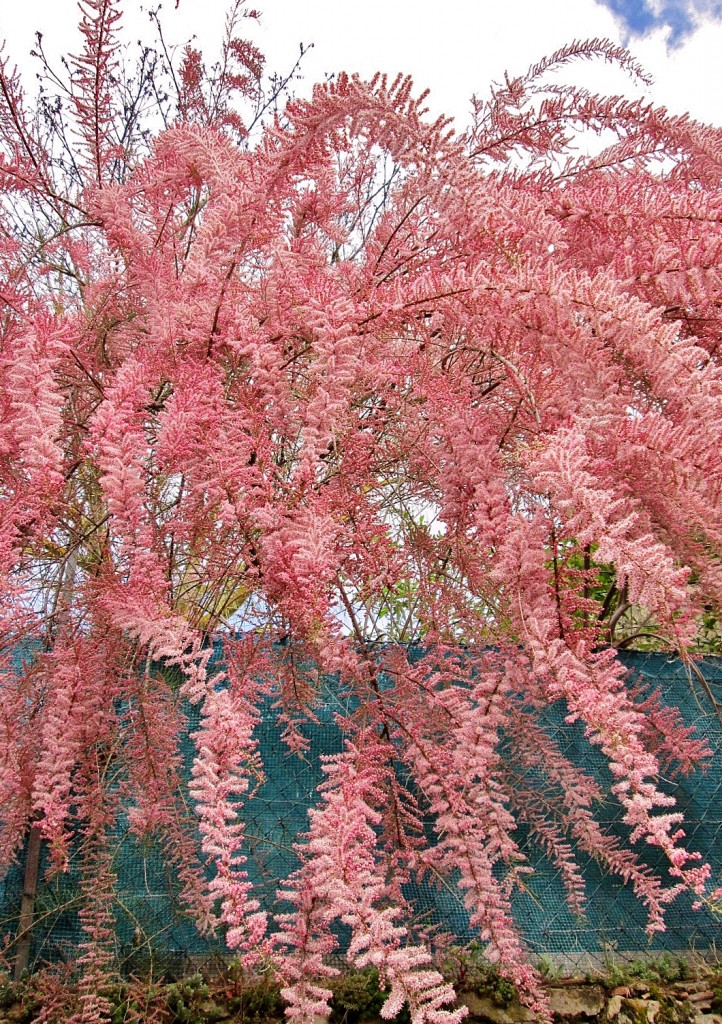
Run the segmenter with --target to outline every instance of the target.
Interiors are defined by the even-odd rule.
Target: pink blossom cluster
[[[411,927],[403,886],[423,878],[455,890],[490,957],[541,1013],[548,1011],[511,912],[513,892],[530,883],[517,832],[523,823],[562,874],[570,907],[582,912],[586,897],[578,851],[629,883],[646,906],[650,933],[663,929],[665,906],[683,890],[719,910],[719,881],[687,845],[681,816],[661,783],[662,773],[694,771],[708,751],[679,716],[643,693],[618,662],[617,646],[673,651],[693,676],[701,648],[719,649],[722,608],[722,211],[720,130],[636,101],[600,97],[560,83],[553,74],[578,60],[602,58],[639,77],[630,55],[601,40],[567,46],[477,102],[466,133],[430,119],[409,78],[338,76],[264,121],[260,54],[242,36],[243,5],[236,2],[215,68],[187,47],[176,70],[157,63],[133,104],[119,49],[120,0],[82,0],[82,52],[68,61],[67,101],[36,119],[7,57],[0,62],[0,869],[16,860],[29,827],[39,829],[57,871],[79,861],[84,897],[86,1024],[107,1014],[91,997],[94,979],[111,969],[114,878],[107,837],[125,808],[133,835],[156,837],[178,877],[183,905],[251,962],[273,960],[284,975],[291,1019],[326,1015],[336,920],[351,928],[350,961],[377,967],[388,988],[387,1016],[408,1001],[415,1024],[455,1024],[452,996]],[[279,884],[293,908],[274,925],[251,887],[245,819],[263,772],[255,735],[263,713],[276,719],[289,757],[313,757],[307,726],[320,718],[328,674],[336,676],[347,750],[329,762],[295,875]],[[549,708],[560,709],[610,765],[611,793],[567,758],[541,724]],[[608,835],[596,812],[607,795],[622,805],[628,840]],[[191,786],[185,789],[180,739],[190,714],[198,716]],[[583,156],[573,145],[579,130],[598,134],[603,152]],[[650,844],[671,866],[671,886],[644,862]]]

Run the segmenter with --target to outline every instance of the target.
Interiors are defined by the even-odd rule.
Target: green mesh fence
[[[560,873],[520,827],[517,837],[533,871],[525,880],[526,889],[513,895],[514,916],[530,950],[577,966],[601,955],[652,952],[704,952],[715,948],[722,938],[718,920],[708,910],[694,910],[690,898],[680,897],[667,911],[667,931],[649,943],[645,934],[646,913],[629,888],[581,855],[588,899],[585,917],[575,917],[566,906]],[[346,710],[332,680],[325,680],[325,699],[315,721],[302,727],[310,745],[305,758],[289,755],[272,714],[264,715],[257,733],[267,778],[246,807],[248,871],[264,908],[277,909],[277,885],[298,865],[292,846],[307,827],[307,813],[322,777],[320,756],[341,751],[344,741],[333,714]],[[135,840],[122,820],[110,839],[117,882],[115,891],[116,953],[122,970],[131,973],[153,967],[154,972],[179,974],[223,956],[223,942],[204,940],[177,902],[178,881],[156,842]],[[651,690],[661,686],[665,702],[680,708],[685,721],[707,740],[713,754],[706,769],[668,785],[684,815],[689,847],[699,852],[712,866],[718,885],[722,868],[722,737],[717,709],[722,705],[722,659],[710,658],[700,664],[702,679],[668,656],[625,652],[621,656],[628,669]],[[30,964],[76,959],[82,935],[77,913],[80,901],[77,873],[73,871],[47,881],[42,857],[35,907]],[[473,938],[459,895],[452,888],[415,885],[407,893],[416,908],[419,924],[437,927],[463,943]],[[607,793],[612,781],[600,755],[590,748],[579,726],[566,724],[561,711],[551,709],[542,723],[571,761],[593,773]],[[12,942],[17,931],[23,872],[22,862],[0,884],[0,919],[6,940]],[[618,835],[624,836],[619,805],[610,797],[596,817]],[[197,723],[191,719],[182,745],[189,765],[194,746],[189,737]],[[646,847],[641,853],[654,869],[654,851]],[[666,874],[660,859],[657,867],[663,878]]]

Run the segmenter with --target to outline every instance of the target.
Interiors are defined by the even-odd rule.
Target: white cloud
[[[411,73],[418,89],[431,88],[431,111],[455,115],[458,127],[466,121],[471,93],[485,94],[492,80],[500,81],[506,69],[515,75],[547,53],[574,39],[602,36],[620,40],[620,31],[610,11],[594,0],[505,0],[504,4],[469,3],[465,0],[367,0],[363,5],[332,0],[259,0],[264,16],[251,35],[267,56],[270,68],[287,71],[295,60],[300,42],[316,44],[304,61],[304,93],[327,73],[345,69],[369,76],[375,71]],[[634,43],[632,49],[657,80],[654,98],[677,110],[689,108],[699,117],[722,122],[722,46],[722,26],[708,21],[677,50],[668,54],[664,28]],[[0,36],[8,35],[16,59],[29,52],[35,28],[42,30],[50,53],[79,48],[79,39],[74,24],[77,8],[73,0],[30,0],[13,6],[12,19],[0,14]],[[226,0],[182,0],[176,12],[172,0],[167,0],[163,14],[169,38],[179,42],[196,32],[202,49],[213,49],[222,29]],[[598,66],[570,71],[574,78],[606,92],[627,88],[626,80]],[[139,0],[128,0],[124,20],[128,39],[151,33]],[[695,0],[696,11],[703,13],[714,0]]]
[[[632,47],[639,60],[650,72],[654,79],[654,86],[651,94],[655,101],[666,106],[675,113],[690,112],[699,120],[722,124],[722,63],[719,56],[722,51],[722,23],[707,21],[677,49],[669,49],[667,45],[667,32],[661,28],[642,39],[633,41]]]

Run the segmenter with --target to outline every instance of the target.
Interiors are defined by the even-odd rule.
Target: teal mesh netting
[[[561,956],[573,963],[598,952],[681,951],[713,949],[722,937],[718,921],[706,910],[693,910],[690,898],[681,897],[668,909],[667,930],[649,943],[645,934],[646,913],[629,888],[582,856],[588,900],[585,918],[576,918],[566,906],[560,874],[519,826],[518,839],[533,871],[525,880],[526,889],[513,896],[515,918],[532,952]],[[248,870],[263,906],[275,910],[277,885],[298,865],[292,846],[306,829],[308,811],[322,777],[320,756],[341,751],[344,739],[335,721],[335,712],[346,710],[333,680],[327,678],[317,721],[303,725],[310,751],[302,758],[289,754],[281,739],[274,715],[265,713],[257,733],[267,778],[246,807]],[[122,969],[130,973],[153,965],[156,970],[182,973],[223,954],[223,942],[204,940],[179,906],[177,878],[155,842],[134,840],[121,820],[111,840],[117,882],[115,894],[116,950]],[[708,658],[700,666],[704,679],[689,674],[680,662],[663,655],[623,652],[624,664],[651,689],[661,687],[666,703],[679,707],[687,724],[694,725],[713,751],[707,769],[668,785],[684,815],[689,847],[699,852],[718,878],[722,867],[722,735],[714,704],[722,705],[722,659]],[[30,962],[33,967],[44,961],[76,960],[82,935],[77,914],[79,903],[78,879],[74,871],[47,881],[41,861]],[[420,924],[436,926],[462,943],[473,938],[461,900],[451,887],[438,888],[424,884],[409,889]],[[564,723],[562,711],[551,709],[542,723],[572,762],[586,767],[608,792],[611,779],[600,755],[588,745],[579,726]],[[21,861],[0,884],[0,918],[3,932],[11,941],[17,930],[23,871]],[[620,807],[610,797],[596,817],[623,836]],[[198,723],[191,718],[183,743],[188,765],[194,752],[190,735]],[[643,857],[654,867],[654,850],[644,848]],[[660,858],[660,875],[666,875]]]

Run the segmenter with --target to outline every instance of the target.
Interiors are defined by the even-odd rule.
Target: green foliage
[[[345,972],[329,981],[329,987],[334,992],[331,1004],[332,1010],[330,1020],[331,1024],[355,1024],[360,1021],[378,1017],[387,995],[380,988],[378,971],[372,967],[363,970]]]
[[[722,655],[722,625],[718,615],[710,608],[704,611],[700,618],[697,636],[695,640],[695,652],[702,654]]]
[[[237,1024],[281,1024],[285,1013],[279,983],[273,974],[249,975],[235,962],[219,974],[206,977],[198,973],[169,982],[156,982],[135,978],[102,992],[111,1001],[110,1024],[215,1024],[227,1020]],[[659,1024],[674,1024],[686,1018],[668,986],[695,976],[695,970],[684,957],[665,954],[656,958],[641,958],[630,962],[607,958],[604,976],[587,978],[610,989],[643,982],[654,999],[660,1001]],[[362,970],[349,970],[328,981],[332,992],[330,1024],[364,1024],[378,1021],[388,994],[381,988],[377,969],[369,968]],[[451,946],[442,969],[445,976],[460,991],[474,992],[505,1008],[517,998],[516,990],[483,955],[481,943],[473,942],[464,947]],[[69,1005],[77,1005],[77,990],[69,979],[41,972],[14,983],[9,975],[0,973],[0,1015],[20,1024],[29,1024],[36,1019],[42,1006],[63,988]],[[557,984],[564,975],[549,956],[541,954],[536,966],[546,983]],[[722,1014],[722,972],[708,976],[705,969],[706,982],[713,991],[712,1012]],[[631,1006],[626,1010],[632,1024],[644,1024],[646,1015],[637,1016]],[[396,1024],[411,1024],[408,1006],[395,1018]]]
[[[537,969],[542,978],[548,982],[552,982],[558,980],[563,977],[563,973],[546,954],[540,954],[537,964]]]
[[[231,1017],[237,1022],[250,1021],[256,1022],[279,1021],[283,1019],[284,1006],[278,982],[272,975],[250,977],[236,964],[230,966],[225,976],[211,983],[204,980],[202,975],[196,974],[164,986],[159,991],[159,1001],[166,1011],[163,1017],[179,1024],[209,1024]],[[330,981],[329,986],[333,990],[330,1024],[353,1024],[378,1018],[387,996],[380,986],[378,971],[372,968],[359,971],[347,971]],[[398,1024],[409,1024],[410,1016],[406,1007],[395,1019]],[[124,1024],[128,1017],[113,1018],[113,1024]]]
[[[33,979],[29,977],[23,977],[21,981],[15,983],[7,973],[0,973],[0,1010],[11,1010],[9,1015],[16,1024],[25,1024],[35,1019],[41,1005],[34,987]]]
[[[168,1024],[211,1024],[230,1019],[236,1024],[277,1024],[284,1019],[284,1005],[277,980],[273,975],[249,976],[235,962],[221,975],[210,980],[198,973],[166,983],[135,978],[106,989],[101,993],[110,1001],[110,1024],[148,1024],[151,1020]],[[330,1024],[355,1024],[378,1019],[388,993],[381,989],[377,969],[369,968],[359,971],[346,971],[329,982],[333,990]],[[77,990],[74,982],[59,979],[52,973],[41,971],[19,983],[13,983],[9,976],[0,974],[0,1010],[11,1010],[13,1021],[22,1024],[33,1021],[43,1002],[43,993],[63,990],[66,1003],[75,1002]],[[395,1019],[396,1024],[410,1024],[409,1008],[405,1007]]]
[[[278,1020],[282,1018],[284,1005],[277,982],[273,976],[266,975],[256,978],[247,978],[238,966],[232,965],[229,971],[229,982],[221,993],[216,993],[216,999],[220,999],[222,993],[225,1004],[238,1021],[250,1020],[255,1021]]]
[[[712,980],[710,986],[713,992],[713,1001],[712,999],[711,1009],[713,1013],[722,1014],[722,974],[717,974]]]
[[[518,995],[517,990],[513,983],[501,976],[496,965],[491,963],[484,957],[481,944],[474,940],[464,947],[452,946],[448,951],[443,967],[443,974],[454,985],[457,991],[472,991],[481,996],[489,996],[500,1008],[509,1005]]]
[[[220,974],[207,978],[198,973],[169,982],[156,982],[135,978],[102,992],[111,1002],[110,1024],[214,1024],[227,1020],[237,1024],[281,1024],[285,1012],[278,981],[273,974],[249,975],[235,962]],[[684,957],[667,954],[624,962],[608,956],[603,976],[587,979],[610,989],[643,981],[660,1005],[659,1024],[673,1024],[681,1019],[679,1007],[666,987],[694,976],[694,970]],[[460,991],[472,992],[492,1000],[497,1006],[506,1007],[517,999],[517,991],[484,956],[482,944],[472,941],[468,946],[450,946],[442,968],[444,975]],[[330,1024],[361,1024],[378,1021],[387,997],[375,968],[345,971],[327,982],[332,992]],[[40,972],[15,984],[7,974],[0,973],[0,1011],[8,1011],[16,1024],[32,1024],[49,993],[54,992],[53,979],[61,986],[70,985],[66,992],[73,1005],[78,992],[66,978],[64,982],[55,975]],[[537,961],[537,970],[548,984],[558,983],[564,974],[544,953]],[[722,1014],[722,972],[708,978],[709,987],[714,993],[712,1012]],[[411,1024],[407,1006],[395,1019],[396,1024]],[[630,1024],[644,1024],[644,1019],[634,1017]]]
[[[660,982],[667,984],[686,979],[689,974],[689,968],[686,960],[682,957],[674,956],[666,953],[658,958],[634,961],[630,966],[629,971],[630,977],[644,980]]]
[[[160,1019],[167,1020],[167,1015],[163,1014],[164,1005],[162,997],[163,986],[149,981],[143,981],[136,978],[104,993],[111,1003],[110,1020],[111,1024],[149,1024]]]
[[[16,987],[11,981],[8,975],[0,975],[0,1009],[5,1009],[17,1001]]]
[[[222,1019],[227,1016],[227,1012],[210,998],[210,989],[201,974],[195,974],[167,986],[164,993],[166,1005],[171,1014],[171,1020],[180,1024],[204,1024]]]
[[[630,962],[608,961],[602,982],[609,988],[625,985],[636,980],[655,986],[663,984],[671,984],[689,977],[689,966],[685,958],[664,953],[660,957],[652,958],[641,958]]]
[[[329,987],[332,991],[330,1024],[355,1024],[362,1021],[377,1020],[388,995],[386,991],[381,989],[378,971],[374,967],[361,970],[346,971],[329,981]],[[410,1024],[410,1015],[407,1004],[393,1020],[398,1024]]]

